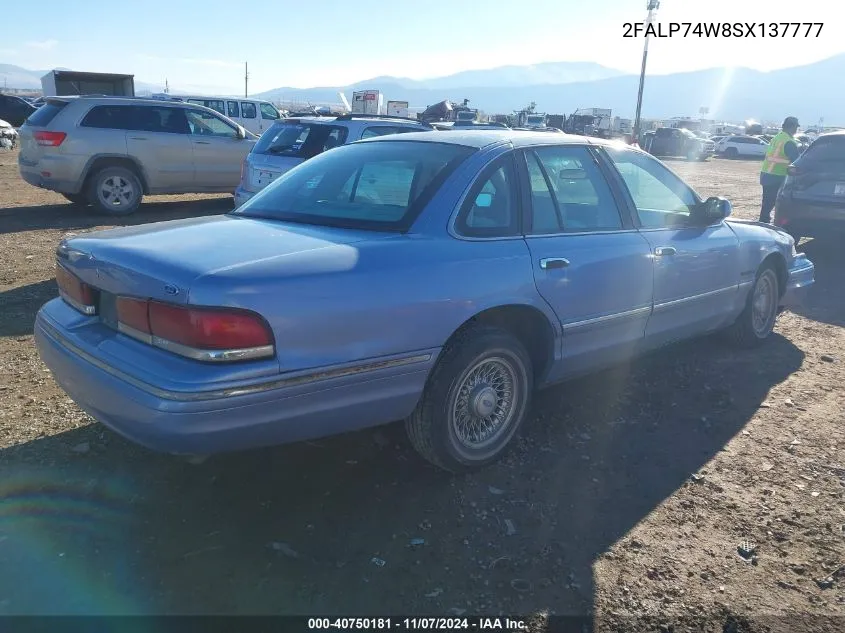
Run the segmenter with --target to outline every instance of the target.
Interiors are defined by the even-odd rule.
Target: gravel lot
[[[845,616],[845,390],[845,256],[840,244],[806,242],[802,247],[817,265],[817,283],[805,308],[781,316],[774,339],[757,352],[736,352],[716,337],[680,345],[625,366],[542,393],[522,439],[503,463],[468,477],[449,477],[424,464],[409,447],[400,425],[276,449],[220,457],[196,467],[131,445],[89,419],[58,389],[34,349],[31,326],[38,307],[55,295],[53,252],[63,234],[102,228],[108,221],[67,204],[59,195],[29,187],[18,177],[15,152],[0,152],[0,553],[0,614],[403,614],[593,613],[602,631],[672,630],[667,623],[683,620],[721,631],[844,630],[845,619],[809,622],[789,614]],[[739,217],[757,217],[757,162],[717,160],[671,165],[703,194],[726,194]],[[142,223],[228,211],[232,197],[156,197],[127,222]],[[737,552],[744,540],[755,548],[748,561]]]

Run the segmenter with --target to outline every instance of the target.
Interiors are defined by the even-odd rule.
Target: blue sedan
[[[732,208],[725,198],[701,198],[663,163],[639,150],[599,139],[506,130],[472,131],[444,134],[414,133],[376,138],[333,149],[291,170],[234,212],[224,215],[102,231],[63,241],[57,251],[57,279],[61,296],[42,306],[34,328],[39,352],[60,385],[90,415],[127,438],[157,451],[194,456],[304,440],[404,419],[412,444],[431,463],[454,472],[485,465],[500,456],[528,417],[533,391],[682,339],[724,329],[738,346],[755,347],[770,336],[780,309],[798,301],[814,280],[814,267],[787,234],[768,225],[727,219]]]

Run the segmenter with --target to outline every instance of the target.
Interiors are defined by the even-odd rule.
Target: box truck
[[[43,96],[66,96],[92,94],[101,95],[135,97],[134,83],[134,75],[121,74],[82,72],[63,70],[52,70],[41,78]]]
[[[383,103],[383,95],[377,90],[365,90],[361,91],[354,91],[351,107],[353,114],[368,114],[377,115],[381,114]]]

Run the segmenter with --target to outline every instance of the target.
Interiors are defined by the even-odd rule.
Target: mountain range
[[[489,113],[508,113],[535,101],[539,112],[567,114],[579,108],[594,107],[611,108],[616,116],[633,117],[639,76],[587,62],[551,62],[532,65],[466,71],[427,80],[382,76],[344,86],[302,88],[282,87],[252,95],[276,101],[322,104],[340,103],[338,92],[343,91],[349,100],[352,91],[362,89],[380,90],[387,99],[408,101],[412,107],[421,108],[449,98],[453,101],[470,100],[470,105]],[[845,84],[835,78],[845,73],[845,53],[812,64],[767,72],[743,68],[719,68],[646,77],[642,112],[644,117],[697,116],[701,107],[709,107],[709,118],[737,121],[751,118],[763,121],[777,121],[788,115],[796,116],[806,125],[814,124],[823,117],[826,125],[845,124]],[[40,78],[46,71],[32,71],[0,63],[0,75],[11,88],[40,88]],[[136,81],[136,93],[162,92],[163,86]],[[178,94],[179,86],[172,86],[171,92]]]

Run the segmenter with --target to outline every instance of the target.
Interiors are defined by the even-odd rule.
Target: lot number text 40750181
[[[308,618],[307,630],[421,630],[510,631],[517,631],[526,629],[526,621],[520,618],[498,617],[419,617],[397,618],[385,617],[351,618]]]
[[[823,23],[741,22],[730,23],[726,22],[708,22],[688,23],[684,22],[654,23],[630,23],[623,23],[623,37],[630,38],[643,37],[647,36],[661,38],[681,37],[718,38],[773,38],[800,37],[807,38],[820,36],[823,27]]]

